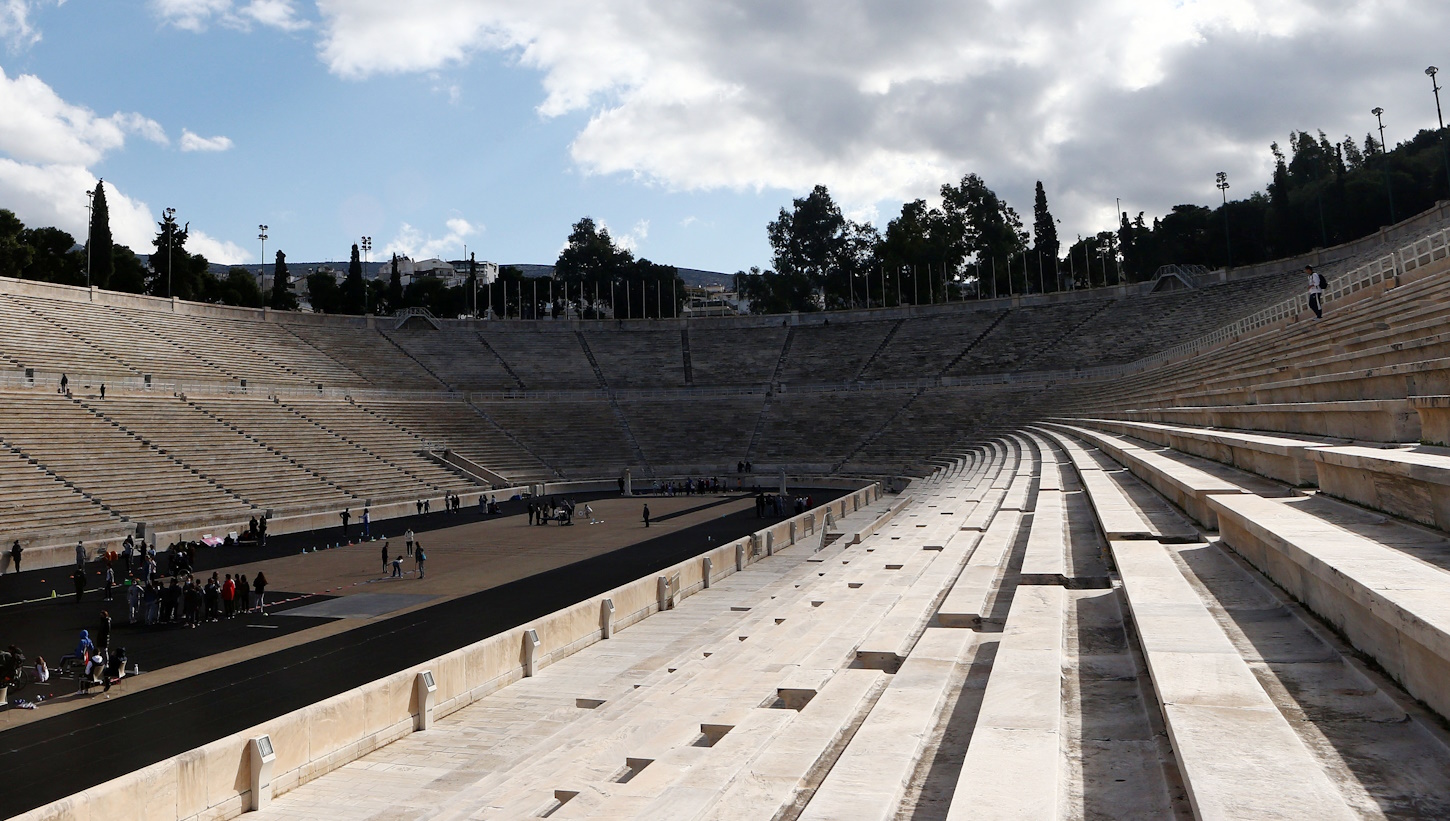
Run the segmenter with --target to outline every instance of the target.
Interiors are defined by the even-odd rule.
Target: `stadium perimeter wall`
[[[528,633],[536,635],[535,666],[540,669],[603,639],[602,605],[607,599],[614,605],[613,630],[624,629],[706,588],[705,559],[710,560],[709,584],[724,578],[777,550],[797,544],[819,544],[827,511],[838,519],[881,498],[881,486],[874,483],[821,506],[627,584],[489,638],[23,814],[13,821],[188,821],[234,818],[251,806],[249,740],[266,734],[277,753],[271,781],[272,794],[282,794],[355,760],[413,731],[419,714],[416,679],[424,671],[431,671],[436,681],[433,718],[444,717],[526,676]],[[904,497],[872,526],[877,527],[904,506]],[[668,593],[662,597],[660,579],[667,579]]]

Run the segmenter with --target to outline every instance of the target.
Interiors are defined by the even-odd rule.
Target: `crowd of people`
[[[813,496],[793,496],[781,494],[772,494],[758,493],[755,500],[756,518],[778,517],[801,514],[813,507]]]

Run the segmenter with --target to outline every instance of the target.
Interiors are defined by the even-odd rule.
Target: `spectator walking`
[[[415,544],[415,549],[414,556],[418,575],[417,578],[421,579],[424,577],[426,556],[420,542]]]
[[[405,534],[405,546],[406,556],[410,557],[413,555],[414,547],[414,533],[410,527]]]
[[[75,592],[75,601],[77,605],[81,602],[88,583],[87,577],[84,569],[77,569],[72,575]]]
[[[126,587],[126,598],[128,609],[128,623],[135,624],[141,619],[141,589],[137,579],[129,574],[124,583]]]
[[[265,605],[265,593],[268,581],[264,573],[260,571],[253,577],[252,586],[256,596],[256,604],[259,611],[262,615],[266,616]]]
[[[108,563],[105,569],[103,588],[103,600],[108,602],[113,600],[112,592],[115,582],[115,577],[114,568]]]
[[[344,541],[349,539],[349,524],[351,516],[350,510],[345,508],[339,515],[342,523]]]
[[[416,502],[416,507],[417,515],[421,516],[423,513],[423,501],[420,497]]]
[[[389,554],[388,543],[386,540],[381,549],[382,570],[385,574],[388,570],[389,560]]]
[[[423,514],[428,516],[431,512],[431,500],[427,499],[423,499]]]
[[[1322,295],[1328,284],[1323,275],[1314,271],[1313,267],[1306,265],[1305,269],[1308,279],[1308,298],[1309,306],[1314,313],[1317,320],[1322,318]]]
[[[106,387],[104,383],[100,383],[99,394],[101,399],[104,399],[106,395]]]
[[[647,529],[650,525],[650,511],[647,503],[643,505],[643,510],[642,514],[644,525]]]
[[[267,531],[267,517],[263,516],[259,521],[258,528],[258,537],[259,545],[265,547]]]
[[[75,550],[75,559],[77,568],[83,570],[86,562],[87,555],[82,541],[78,541]]]
[[[21,569],[21,562],[23,551],[20,541],[16,538],[9,551],[11,568],[14,572],[19,573]]]

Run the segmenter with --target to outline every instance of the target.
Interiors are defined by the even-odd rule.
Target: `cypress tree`
[[[289,273],[284,252],[279,249],[276,253],[274,268],[274,280],[269,303],[270,307],[277,310],[294,311],[298,310],[298,301],[296,295],[291,291]]]
[[[347,276],[342,286],[341,293],[342,301],[341,312],[349,314],[363,314],[366,310],[366,294],[359,248],[357,244],[352,244],[351,253]]]
[[[114,271],[113,240],[109,224],[108,210],[103,181],[98,181],[93,197],[88,247],[91,263],[92,284],[101,288],[108,288]]]
[[[1043,264],[1056,272],[1060,245],[1054,220],[1049,210],[1044,187],[1041,181],[1037,181],[1035,190],[1033,231],[1034,235],[1034,249],[1044,257]]]
[[[387,295],[388,306],[391,311],[396,311],[404,307],[404,290],[401,280],[398,262],[398,255],[393,253],[391,259],[391,272]]]

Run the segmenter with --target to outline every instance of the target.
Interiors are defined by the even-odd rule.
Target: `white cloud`
[[[202,137],[192,132],[188,129],[184,129],[179,143],[182,152],[223,152],[233,148],[233,141],[225,136],[219,136],[208,138]]]
[[[446,234],[441,237],[426,234],[408,223],[403,223],[394,239],[384,246],[378,258],[386,258],[395,253],[418,260],[450,255],[454,251],[461,252],[467,239],[483,230],[483,226],[473,224],[462,218],[454,217],[445,221]]]
[[[104,118],[87,108],[64,101],[48,85],[33,75],[20,75],[12,79],[0,72],[0,172],[0,206],[13,211],[28,226],[55,226],[78,237],[85,235],[88,220],[86,191],[95,189],[98,179],[90,169],[110,153],[122,148],[129,134],[162,144],[169,143],[163,128],[153,120],[137,113],[118,113]],[[128,196],[112,182],[107,184],[107,197],[113,238],[140,253],[146,254],[156,230],[155,218],[147,205]],[[194,229],[192,248],[214,261],[225,263],[246,261],[246,251],[232,243],[214,239]]]
[[[253,259],[245,249],[235,243],[214,238],[199,229],[191,228],[187,238],[189,252],[205,256],[209,262],[226,265],[248,263]]]
[[[257,24],[287,32],[294,32],[307,28],[310,24],[298,17],[293,0],[252,0],[244,5],[239,5],[231,0],[151,0],[152,9],[164,22],[181,29],[196,32],[204,31],[213,23],[232,29],[247,31]]]
[[[1324,127],[1331,135],[1366,131],[1365,112],[1376,103],[1405,113],[1402,128],[1429,125],[1434,117],[1416,75],[1443,47],[1438,33],[1450,28],[1450,6],[1436,0],[1186,0],[1165,4],[1131,0],[968,0],[904,4],[848,0],[836,3],[736,4],[692,0],[520,3],[510,0],[319,0],[321,57],[333,72],[346,78],[447,69],[486,51],[504,52],[542,76],[541,116],[589,115],[570,148],[575,163],[587,173],[627,175],[675,190],[808,190],[815,182],[828,184],[849,210],[863,214],[879,203],[932,195],[939,184],[979,172],[1023,212],[1030,209],[1032,183],[1044,179],[1057,213],[1081,224],[1111,217],[1115,195],[1126,207],[1161,212],[1179,201],[1209,198],[1214,170],[1261,185],[1268,142],[1296,128]]]

